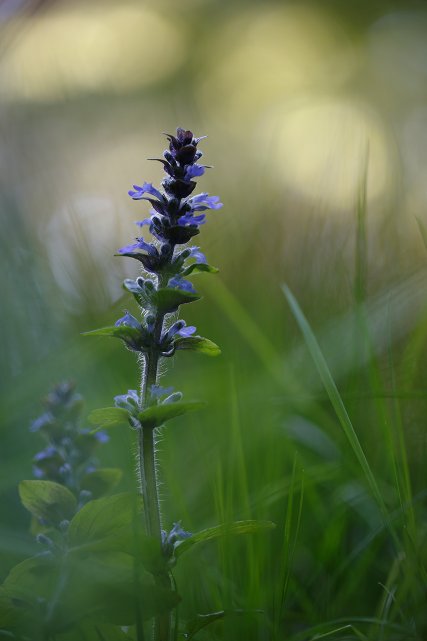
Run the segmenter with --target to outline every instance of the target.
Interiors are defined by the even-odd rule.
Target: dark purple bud
[[[166,178],[161,182],[166,192],[170,195],[180,199],[188,197],[194,190],[196,186],[196,182],[192,181],[177,180],[172,178]]]

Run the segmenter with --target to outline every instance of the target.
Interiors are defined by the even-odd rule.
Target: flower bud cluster
[[[30,431],[40,433],[46,441],[46,446],[33,457],[33,473],[36,478],[54,481],[65,485],[77,495],[81,495],[80,486],[82,477],[95,471],[98,464],[94,457],[97,446],[108,441],[108,435],[101,431],[93,433],[88,429],[79,426],[81,414],[83,407],[83,399],[75,390],[74,384],[69,382],[62,382],[53,388],[45,400],[45,412],[30,424]]]

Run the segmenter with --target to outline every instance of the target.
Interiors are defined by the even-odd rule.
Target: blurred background
[[[128,308],[136,312],[120,286],[123,278],[137,275],[137,263],[113,255],[137,233],[134,223],[148,211],[126,195],[132,183],[161,182],[161,166],[146,159],[159,156],[166,145],[162,134],[181,126],[208,137],[201,145],[206,163],[214,166],[199,182],[199,190],[220,195],[225,208],[211,214],[199,240],[203,250],[221,274],[196,282],[205,299],[185,314],[202,334],[220,344],[224,354],[215,360],[184,354],[171,362],[165,380],[190,397],[209,400],[209,409],[168,429],[160,445],[166,522],[182,519],[185,529],[195,530],[229,518],[269,518],[279,523],[271,537],[208,552],[206,577],[186,586],[188,610],[230,607],[271,610],[280,581],[274,573],[283,553],[283,525],[291,485],[297,502],[303,478],[306,487],[282,630],[296,635],[305,626],[346,617],[382,617],[386,611],[392,623],[407,626],[399,639],[422,638],[424,621],[415,625],[424,588],[407,581],[415,565],[397,566],[377,508],[327,398],[280,287],[286,282],[297,298],[317,336],[391,512],[412,500],[420,512],[412,524],[412,550],[425,543],[425,346],[427,334],[427,179],[427,8],[424,2],[405,0],[348,1],[138,0],[0,0],[0,161],[1,361],[0,580],[31,546],[27,515],[18,503],[17,483],[32,476],[31,459],[41,444],[27,426],[42,410],[40,400],[55,382],[74,379],[89,409],[111,405],[113,396],[138,386],[135,358],[114,341],[82,337],[81,332],[112,323]],[[103,452],[103,465],[122,465],[132,480],[131,434],[117,432]],[[270,639],[263,614],[248,621],[242,617],[215,633],[233,638],[236,627],[248,638]],[[363,307],[363,329],[354,329],[354,316]],[[394,606],[385,598],[396,593],[405,595]]]

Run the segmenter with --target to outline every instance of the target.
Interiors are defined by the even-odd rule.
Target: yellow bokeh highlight
[[[261,9],[235,14],[222,33],[215,33],[211,46],[208,69],[204,71],[202,98],[206,110],[214,105],[216,110],[227,123],[236,118],[241,122],[252,118],[267,106],[301,92],[317,89],[323,91],[341,86],[357,68],[358,60],[354,47],[340,26],[316,8],[300,6],[270,7],[266,6]]]
[[[270,155],[277,179],[283,184],[284,190],[291,190],[317,203],[319,211],[323,209],[327,214],[353,208],[362,182],[367,178],[366,190],[368,199],[379,198],[390,191],[392,177],[394,173],[394,154],[387,130],[375,112],[364,104],[353,101],[312,97],[305,102],[284,109],[271,118],[268,126],[275,130],[266,138],[275,142],[264,152]]]
[[[137,89],[157,82],[173,71],[182,61],[185,51],[182,44],[182,34],[178,28],[154,10],[141,6],[128,4],[107,6],[76,5],[61,7],[31,18],[27,24],[21,24],[18,34],[2,58],[0,64],[0,80],[3,98],[13,101],[27,100],[45,102],[92,92],[105,91],[118,92]]]

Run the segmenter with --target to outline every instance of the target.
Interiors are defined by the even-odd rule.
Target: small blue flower
[[[56,422],[55,421],[54,417],[50,412],[46,412],[32,422],[29,428],[31,432],[36,432],[41,430],[46,427],[48,427]]]
[[[165,388],[161,386],[157,385],[152,385],[150,389],[150,395],[152,400],[158,400],[165,396],[166,396],[170,395],[173,391],[174,388],[172,387]]]
[[[184,177],[184,180],[190,180],[195,177],[202,176],[205,172],[205,167],[201,165],[194,164],[192,165],[187,165]]]
[[[166,556],[172,556],[175,548],[179,545],[180,541],[184,540],[191,537],[192,533],[185,531],[181,526],[181,521],[173,524],[172,528],[168,533],[166,530],[162,530],[161,534],[162,540],[162,545]]]
[[[134,390],[128,390],[127,394],[120,395],[114,396],[114,402],[116,407],[121,407],[127,409],[133,410],[136,408],[138,409],[140,405],[140,399],[138,393]]]
[[[189,212],[179,218],[178,220],[178,224],[182,226],[191,225],[201,225],[205,223],[206,214],[202,214],[195,216],[194,216],[192,212]]]
[[[131,314],[127,311],[126,311],[124,316],[116,321],[115,324],[116,327],[122,326],[122,325],[139,329],[142,327],[138,320]]]
[[[109,442],[110,438],[108,434],[106,432],[102,431],[96,431],[94,435],[96,440],[98,443],[103,444]]]
[[[197,195],[190,198],[186,201],[191,207],[192,211],[202,211],[208,209],[216,210],[220,209],[223,205],[219,200],[219,196],[209,196],[207,192]]]
[[[194,258],[196,263],[200,264],[202,263],[206,264],[207,260],[204,254],[200,251],[199,247],[194,246],[194,247],[189,248],[189,253],[187,257],[190,258]]]
[[[144,194],[149,194],[153,196],[159,200],[163,202],[164,198],[160,191],[153,187],[152,183],[144,182],[143,186],[133,185],[134,190],[129,190],[128,194],[135,200],[144,199]]]
[[[118,252],[120,254],[127,254],[137,252],[140,250],[146,251],[149,255],[157,256],[158,254],[157,250],[155,246],[151,244],[146,242],[143,238],[138,238],[136,243],[131,244],[119,249]]]
[[[52,446],[48,446],[43,450],[39,452],[34,456],[33,461],[38,463],[56,457],[60,457],[58,450],[56,448]]]
[[[195,333],[197,327],[193,326],[187,326],[184,320],[178,320],[172,325],[166,333],[165,337],[168,341],[176,335],[183,337],[188,337]]]
[[[185,291],[196,294],[197,293],[191,282],[185,279],[182,276],[178,275],[171,278],[168,282],[168,287]]]

